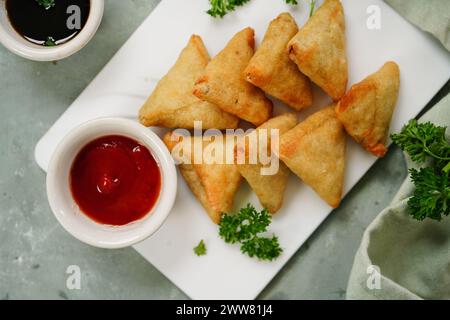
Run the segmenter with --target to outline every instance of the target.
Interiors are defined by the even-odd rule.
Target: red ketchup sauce
[[[70,184],[73,198],[83,213],[93,220],[101,224],[121,226],[143,218],[154,206],[159,197],[161,186],[161,175],[159,166],[149,150],[137,141],[124,136],[113,135],[102,137],[92,141],[82,148],[74,160],[70,173]]]

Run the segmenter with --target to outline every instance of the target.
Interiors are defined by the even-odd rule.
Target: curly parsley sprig
[[[237,7],[242,6],[251,0],[209,0],[211,8],[206,12],[213,17],[218,17],[222,18],[228,13],[234,11]],[[312,16],[314,11],[316,0],[310,0],[310,16]],[[286,4],[296,5],[298,4],[298,0],[285,0]]]
[[[264,238],[255,236],[247,241],[243,242],[241,247],[241,251],[251,257],[256,257],[261,260],[267,260],[271,261],[277,258],[281,254],[282,250],[279,245],[278,239],[275,235],[270,238]]]
[[[433,167],[427,167],[419,170],[413,169],[410,170],[411,178],[416,188],[414,194],[408,201],[408,205],[412,216],[419,221],[429,218],[440,221],[443,215],[448,216],[450,212],[450,182],[448,173],[439,174]]]
[[[410,169],[411,179],[416,187],[412,197],[408,201],[409,212],[415,219],[420,220],[428,218],[440,221],[444,215],[447,216],[450,214],[450,145],[445,137],[446,127],[437,126],[429,122],[419,124],[416,120],[411,120],[408,124],[404,126],[401,132],[391,136],[394,143],[407,153],[413,161],[422,164],[429,160],[431,165],[420,169]]]
[[[229,12],[234,11],[236,7],[241,6],[242,6],[251,0],[210,0],[210,2],[211,8],[206,12],[213,17],[218,17],[222,18],[223,17]]]
[[[445,138],[446,127],[437,126],[429,122],[420,124],[414,119],[409,122],[402,130],[399,134],[393,134],[392,139],[400,148],[408,153],[413,161],[420,163],[423,163],[426,159],[430,157],[442,162],[439,166],[446,165],[450,160],[450,145]]]
[[[261,237],[260,234],[267,231],[267,229],[271,222],[271,217],[267,210],[265,209],[259,212],[249,203],[246,207],[242,208],[238,214],[231,215],[225,214],[223,215],[219,224],[219,235],[225,242],[233,244],[236,243],[241,243],[241,251],[251,257],[255,257],[261,260],[267,260],[271,261],[275,259],[281,254],[282,250],[276,236],[272,236],[271,238]]]

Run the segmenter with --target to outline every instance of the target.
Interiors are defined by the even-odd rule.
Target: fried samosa
[[[186,145],[180,148],[185,152],[178,158],[173,152],[172,154],[176,159],[181,162],[179,166],[181,174],[194,194],[205,209],[213,222],[218,224],[223,213],[229,212],[232,208],[234,197],[237,191],[241,181],[241,177],[234,163],[229,164],[225,163],[225,157],[221,161],[209,163],[205,156],[200,155],[201,163],[194,162],[194,141],[196,138],[203,152],[208,148],[214,147],[219,152],[224,155],[226,154],[225,145],[226,138],[209,141],[202,137],[183,137],[174,133],[169,132],[164,138],[164,142],[172,152],[179,142]],[[188,163],[181,161],[184,159],[189,159]],[[231,153],[234,149],[234,145],[232,145]]]
[[[201,121],[203,128],[207,129],[211,128],[224,129],[237,127],[239,119],[210,103],[201,100],[192,94],[192,88],[196,80],[203,72],[210,59],[202,40],[199,36],[193,35],[186,46],[181,53],[176,63],[170,70],[167,75],[162,78],[151,95],[140,110],[139,117],[141,123],[147,126],[161,126],[171,128],[187,128],[189,129],[194,127],[194,121]]]
[[[262,205],[272,214],[277,212],[281,207],[283,202],[284,194],[288,180],[289,170],[284,163],[279,162],[277,171],[273,174],[267,175],[262,172],[262,168],[270,169],[271,164],[263,164],[257,158],[257,163],[251,164],[249,160],[249,139],[245,139],[243,145],[238,145],[236,149],[236,161],[239,157],[239,153],[245,161],[242,165],[237,162],[237,167],[240,173],[247,181],[258,197]],[[297,118],[295,114],[288,113],[271,119],[266,122],[251,133],[256,135],[254,139],[260,143],[259,135],[264,135],[267,140],[266,147],[268,156],[276,157],[271,149],[271,138],[269,130],[274,129],[278,129],[278,137],[294,127],[297,123]]]
[[[270,24],[261,44],[245,70],[246,79],[254,85],[298,111],[310,106],[313,98],[309,79],[301,73],[295,63],[291,61],[286,51],[286,47],[290,39],[292,39],[298,31],[297,25],[293,17],[288,13],[282,13],[274,20]]]
[[[345,93],[348,79],[348,71],[345,38],[345,21],[343,8],[339,0],[326,0],[323,4],[300,30],[294,38],[288,44],[289,57],[295,62],[302,73],[308,76],[311,80],[325,91],[334,101],[338,101]]]
[[[346,138],[345,132],[343,126],[337,118],[333,106],[324,109],[312,115],[291,130],[281,136],[280,142],[279,155],[280,159],[299,177],[306,183],[315,190],[318,195],[334,208],[338,207],[340,203],[343,189],[345,162]]]
[[[393,62],[387,62],[382,68],[359,83],[352,86],[350,90],[341,100],[337,105],[336,110],[338,119],[343,123],[344,127],[348,133],[350,135],[367,150],[378,157],[383,157],[387,151],[386,142],[388,137],[391,120],[398,98],[400,82],[400,71],[398,65]]]
[[[258,126],[267,120],[271,117],[273,105],[271,101],[266,97],[262,91],[245,80],[244,71],[254,53],[254,31],[250,28],[246,28],[235,35],[226,46],[207,66],[205,71],[201,77],[199,77],[194,87],[193,93],[199,98],[214,104],[224,110]]]

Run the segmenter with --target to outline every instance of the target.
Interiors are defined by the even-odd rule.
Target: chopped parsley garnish
[[[206,12],[213,17],[218,17],[222,18],[228,13],[234,11],[237,7],[242,6],[251,0],[209,0],[210,4],[210,9]],[[310,13],[310,17],[314,10],[316,0],[310,0],[310,7],[311,5]],[[298,0],[284,0],[287,4],[296,5],[298,4]]]
[[[46,40],[43,44],[45,46],[49,47],[56,46],[56,42],[54,38],[49,36],[48,36]]]
[[[275,259],[281,254],[282,250],[276,236],[268,237],[263,237],[259,235],[266,231],[271,222],[271,216],[266,209],[259,212],[249,203],[246,207],[242,208],[238,214],[225,214],[223,215],[219,224],[219,235],[225,242],[230,244],[239,243],[241,246],[241,252],[246,254],[251,257],[255,257],[261,260],[267,260],[271,261]]]
[[[198,256],[206,255],[207,251],[204,241],[205,240],[201,240],[197,246],[193,249],[195,254]]]
[[[55,5],[55,0],[36,0],[38,4],[45,8],[47,10],[51,8]]]

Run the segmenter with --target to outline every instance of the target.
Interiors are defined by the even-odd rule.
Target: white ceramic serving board
[[[212,56],[218,53],[235,33],[245,27],[252,26],[256,31],[258,43],[262,37],[270,20],[283,11],[291,11],[300,26],[307,20],[309,8],[306,1],[300,1],[298,7],[294,9],[280,0],[254,0],[242,8],[220,20],[210,18],[205,12],[208,7],[208,0],[163,0],[92,82],[43,137],[36,147],[36,161],[45,170],[56,145],[69,130],[81,123],[94,118],[109,116],[136,117],[139,108],[157,82],[169,69],[193,32],[202,36]],[[254,299],[312,233],[324,220],[332,210],[307,186],[291,174],[283,207],[273,220],[271,230],[278,235],[284,252],[276,262],[260,262],[242,255],[237,246],[225,244],[218,236],[217,226],[212,223],[180,176],[175,206],[165,224],[154,236],[135,246],[136,250],[190,297],[196,299]],[[391,130],[396,132],[411,118],[415,117],[432,97],[450,77],[450,55],[431,36],[420,31],[406,21],[381,0],[343,0],[346,18],[350,85],[375,71],[387,60],[394,60],[401,66],[401,90],[397,108],[394,115]],[[346,193],[355,185],[376,160],[349,139],[345,185]],[[371,4],[381,8],[381,30],[369,30],[366,25],[368,15],[366,11]],[[236,209],[250,202],[259,206],[257,199],[244,182],[236,200]],[[300,119],[327,104],[329,100],[319,89],[315,88],[315,106],[302,114]],[[194,255],[192,248],[203,238],[208,248],[208,255],[201,257]],[[281,106],[277,106],[278,113],[285,109]]]

